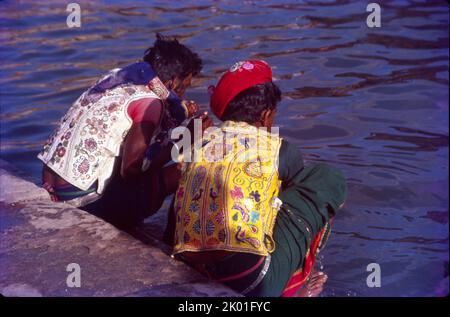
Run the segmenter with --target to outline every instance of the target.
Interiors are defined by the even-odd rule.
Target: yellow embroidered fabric
[[[174,254],[189,251],[222,250],[251,253],[265,256],[274,250],[275,246],[272,237],[272,232],[280,202],[277,198],[280,182],[278,178],[278,158],[281,140],[278,136],[256,128],[245,123],[226,121],[220,128],[204,135],[203,142],[199,152],[200,159],[187,164],[175,196],[176,229]]]

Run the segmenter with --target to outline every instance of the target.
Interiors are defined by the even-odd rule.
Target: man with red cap
[[[259,60],[248,60],[234,64],[221,78],[216,87],[210,86],[212,112],[223,122],[216,132],[207,133],[202,140],[203,160],[187,163],[173,202],[173,216],[174,228],[167,227],[166,234],[173,238],[174,256],[194,266],[215,281],[223,283],[247,296],[294,296],[299,295],[314,296],[321,292],[327,277],[322,272],[311,274],[318,250],[322,247],[329,234],[330,223],[336,211],[342,206],[346,196],[345,180],[340,171],[324,164],[303,165],[302,155],[297,148],[276,134],[276,129],[272,127],[277,105],[281,99],[281,90],[272,82],[272,70],[266,62]],[[225,143],[221,160],[214,155]]]

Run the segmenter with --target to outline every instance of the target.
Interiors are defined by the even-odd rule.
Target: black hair
[[[243,121],[252,124],[259,120],[263,111],[270,108],[272,110],[276,108],[278,103],[281,99],[281,92],[277,85],[272,82],[268,82],[263,84],[258,84],[243,91],[233,98],[226,108],[221,118],[224,121],[230,120],[233,121]]]
[[[167,37],[157,33],[154,45],[146,50],[144,55],[143,60],[149,63],[160,79],[165,82],[176,77],[183,79],[187,77],[191,72],[194,77],[200,73],[202,66],[202,61],[199,56],[184,45],[179,43],[177,39]]]

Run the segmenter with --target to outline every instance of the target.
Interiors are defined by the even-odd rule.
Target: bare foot
[[[313,274],[313,275],[306,285],[298,292],[297,296],[300,297],[317,297],[323,290],[324,285],[327,280],[327,275],[323,272],[318,272]]]

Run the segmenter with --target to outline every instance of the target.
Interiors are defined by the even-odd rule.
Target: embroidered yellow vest
[[[200,154],[201,159],[187,164],[175,196],[176,228],[174,254],[189,251],[223,250],[235,252],[251,253],[265,256],[275,249],[272,233],[275,220],[281,201],[277,198],[280,182],[278,178],[278,158],[281,140],[278,136],[256,128],[245,123],[226,121],[220,128],[204,136]]]

